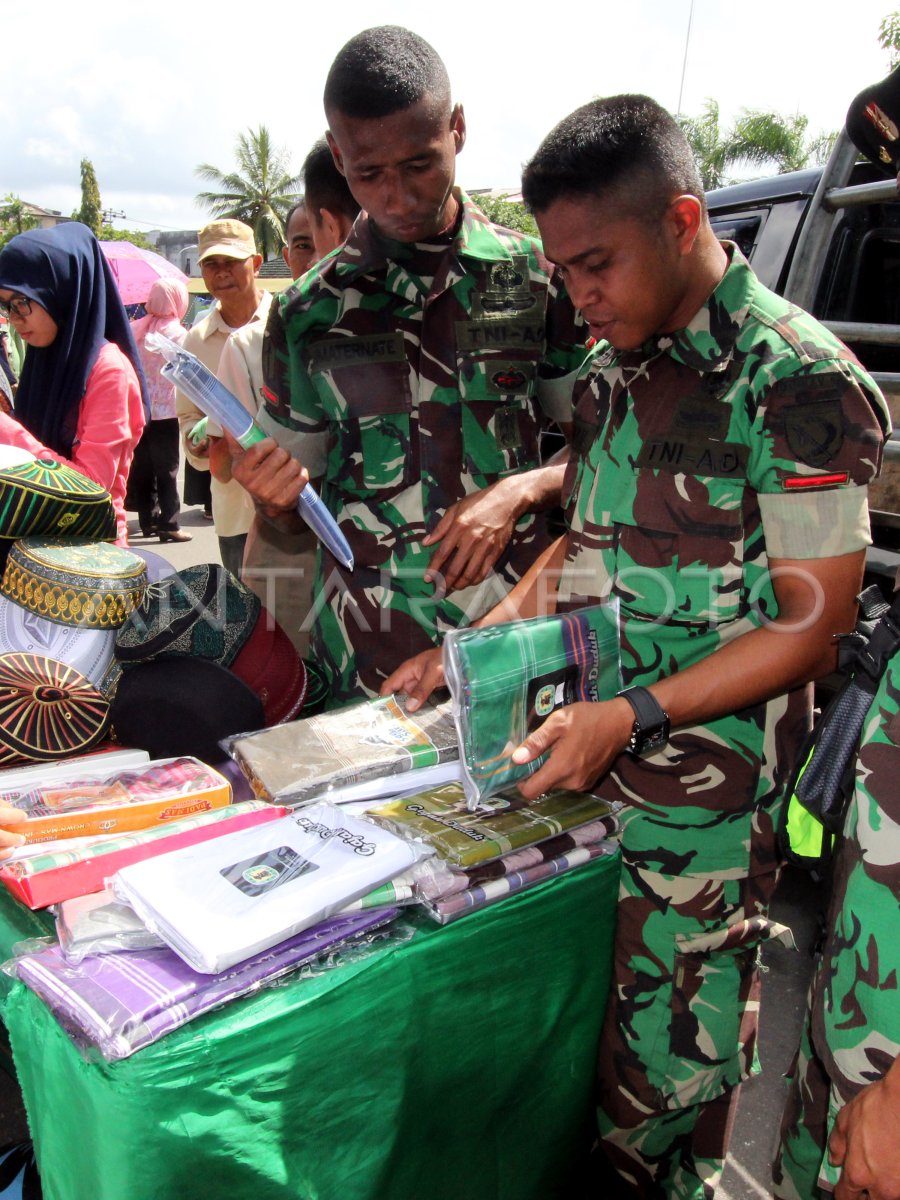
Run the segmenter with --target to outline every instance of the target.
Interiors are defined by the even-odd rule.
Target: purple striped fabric
[[[126,952],[84,959],[78,966],[68,965],[57,945],[21,958],[16,965],[18,977],[46,1003],[62,1026],[80,1043],[96,1046],[107,1062],[125,1058],[197,1016],[234,999],[359,934],[387,923],[397,915],[397,908],[329,919],[266,951],[255,956],[218,975],[198,974],[169,949]]]

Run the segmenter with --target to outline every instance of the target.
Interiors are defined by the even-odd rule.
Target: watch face
[[[653,753],[662,748],[667,744],[669,736],[669,721],[665,719],[662,723],[651,726],[646,729],[633,729],[631,741],[631,749],[634,754],[640,756],[646,756]]]

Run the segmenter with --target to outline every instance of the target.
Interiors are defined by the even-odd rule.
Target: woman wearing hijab
[[[118,545],[128,544],[124,500],[130,463],[145,422],[141,372],[137,350],[112,272],[97,240],[85,226],[74,222],[18,234],[0,252],[0,309],[28,346],[15,400],[15,415],[0,414],[0,441],[67,463],[108,490],[118,516]]]
[[[147,315],[131,324],[144,374],[151,412],[133,460],[129,483],[129,493],[137,510],[143,537],[158,536],[161,542],[187,542],[192,535],[180,529],[178,519],[180,508],[177,483],[180,447],[179,428],[175,406],[175,386],[159,373],[164,361],[161,355],[148,349],[145,344],[146,334],[158,332],[180,344],[187,333],[179,322],[187,310],[189,299],[186,285],[178,278],[162,278],[152,285],[145,306]]]

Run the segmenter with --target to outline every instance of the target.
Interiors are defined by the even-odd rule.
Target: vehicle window
[[[721,240],[727,240],[735,242],[746,257],[752,261],[754,251],[763,222],[763,211],[750,214],[727,214],[710,217],[710,222],[717,237]]]

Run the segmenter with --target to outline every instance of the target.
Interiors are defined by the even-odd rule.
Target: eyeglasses
[[[32,301],[26,297],[14,297],[8,301],[0,301],[0,315],[8,317],[14,316],[19,319],[23,319],[30,315],[32,311]]]

